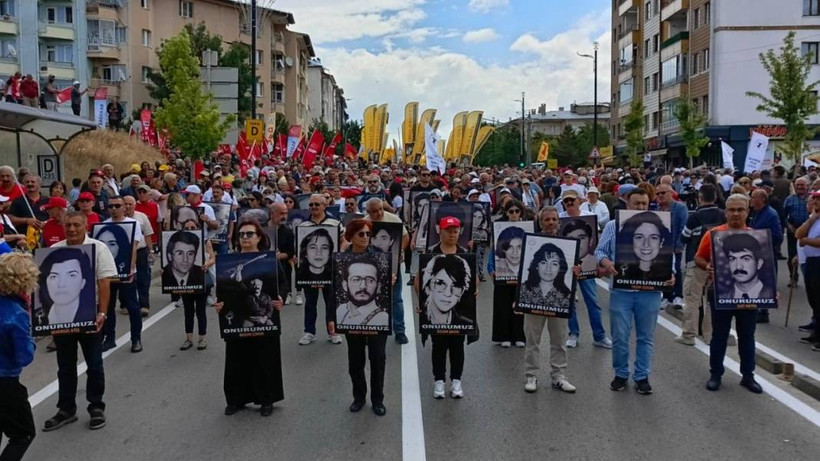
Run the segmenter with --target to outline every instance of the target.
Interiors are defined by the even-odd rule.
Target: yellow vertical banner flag
[[[474,150],[470,156],[471,160],[471,164],[474,159],[481,149],[486,143],[490,136],[494,132],[494,127],[487,125],[479,128],[479,131],[476,140]]]
[[[452,134],[448,142],[452,147],[450,148],[453,157],[458,158],[465,153],[461,151],[462,139],[463,141],[464,129],[467,121],[468,111],[463,111],[456,114],[453,119]]]
[[[414,140],[414,147],[413,151],[416,159],[420,159],[424,151],[425,136],[424,127],[428,125],[431,125],[437,111],[436,109],[428,109],[423,111],[419,120]]]
[[[553,170],[558,168],[558,162],[557,158],[552,158],[547,160],[547,168],[552,169],[554,169]]]
[[[463,137],[460,149],[460,155],[471,156],[473,155],[475,144],[480,126],[480,123],[483,116],[483,111],[473,111],[468,114],[465,125]]]
[[[371,150],[379,153],[383,151],[383,140],[385,128],[386,108],[386,103],[377,107],[374,114],[373,133],[373,137],[371,140]]]
[[[363,145],[365,152],[373,149],[373,145],[375,134],[375,119],[377,108],[376,104],[364,108],[363,119],[363,125],[362,129],[363,137]]]
[[[454,134],[452,130],[447,140],[446,144],[446,148],[444,151],[443,156],[445,160],[446,161],[450,161],[453,157],[453,146],[454,142],[453,141],[452,142]]]
[[[404,121],[402,125],[402,136],[404,144],[412,144],[415,142],[416,126],[418,122],[418,114],[419,102],[410,102],[405,106]]]
[[[539,151],[537,159],[537,162],[546,162],[548,158],[549,152],[549,143],[546,141],[542,141]]]
[[[444,139],[440,139],[437,144],[438,149],[437,150],[439,154],[443,157],[447,147],[449,143],[445,140]],[[447,161],[446,157],[445,156],[445,161]]]

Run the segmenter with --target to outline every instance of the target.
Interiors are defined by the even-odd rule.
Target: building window
[[[709,70],[710,65],[709,64],[709,60],[710,50],[706,47],[701,53],[702,60],[700,68],[701,72],[705,72]]]
[[[275,103],[284,103],[285,95],[285,90],[283,84],[275,83],[271,83],[271,101]]]
[[[810,64],[817,64],[820,62],[818,54],[820,50],[820,42],[802,42],[801,47],[803,56],[809,56],[809,60]]]
[[[261,65],[263,62],[263,50],[256,50],[256,65]]]
[[[644,42],[644,58],[645,58],[649,57],[650,53],[650,39],[646,39]]]
[[[140,0],[141,4],[141,8],[146,9],[146,10],[149,9],[149,0]]]
[[[691,69],[691,75],[697,75],[699,71],[699,64],[700,54],[698,53],[694,53],[693,56],[692,64]]]
[[[654,92],[658,91],[659,81],[659,73],[657,72],[652,75],[652,92]]]
[[[256,95],[260,97],[264,96],[264,86],[262,82],[257,81],[256,84]]]
[[[678,55],[663,62],[661,66],[662,79],[661,86],[671,86],[682,82],[686,80],[687,73],[686,64],[686,57],[683,55]]]
[[[644,133],[646,133],[650,131],[651,130],[650,121],[650,116],[649,114],[645,114],[644,117]]]
[[[141,79],[142,83],[151,83],[151,81],[149,75],[151,71],[151,67],[146,66],[142,66],[141,71]]]
[[[820,16],[820,0],[803,0],[803,16]]]
[[[150,47],[151,45],[151,31],[144,29],[143,28],[141,38],[142,36],[142,46],[146,47]]]
[[[5,58],[11,58],[16,60],[16,54],[17,56],[16,48],[17,44],[15,39],[8,39],[6,40],[0,40],[0,57]]]
[[[653,125],[654,129],[658,128],[660,124],[660,113],[661,112],[657,111],[652,113]]]
[[[192,2],[183,0],[179,0],[179,15],[186,18],[193,18],[193,13],[194,7]]]
[[[659,34],[655,34],[653,37],[653,53],[657,53],[659,50]]]
[[[40,59],[43,61],[65,63],[73,63],[73,45],[41,45],[40,50]]]
[[[634,83],[634,77],[625,82],[620,85],[620,90],[621,96],[620,103],[623,104],[630,101],[633,97]]]
[[[50,7],[46,8],[46,19],[48,23],[53,24],[73,24],[73,8],[70,6],[57,6],[55,7]]]
[[[818,96],[818,91],[816,90],[812,90],[814,91],[809,91],[809,94],[815,98],[817,104],[818,102],[818,107],[820,107],[820,101],[817,100]]]
[[[14,0],[0,0],[0,16],[4,16],[13,17],[15,16],[15,12],[14,8],[15,4]]]
[[[648,19],[652,17],[653,15],[652,6],[652,2],[651,0],[646,2],[645,7],[645,18]]]
[[[648,76],[644,78],[644,95],[646,95],[650,93],[651,92],[650,83],[650,77]]]
[[[699,27],[700,23],[700,8],[696,8],[693,12],[692,27],[693,29],[697,29]]]
[[[702,108],[702,113],[706,118],[709,115],[708,96],[704,96],[702,99],[702,103],[701,110]]]
[[[119,44],[123,44],[128,42],[127,38],[128,36],[126,27],[116,27],[116,35],[117,43]]]
[[[704,25],[710,23],[711,15],[711,4],[712,3],[708,2],[704,4],[703,9],[703,18],[702,20]]]

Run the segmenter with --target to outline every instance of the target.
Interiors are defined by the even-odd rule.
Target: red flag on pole
[[[353,146],[349,143],[346,143],[345,150],[345,158],[355,159],[358,154],[358,150]]]
[[[332,162],[332,159],[337,145],[341,140],[341,134],[337,132],[329,145],[324,152],[324,156]]]
[[[306,169],[310,169],[314,164],[318,153],[319,153],[324,142],[324,138],[322,134],[319,130],[314,130],[308,143],[302,161]]]
[[[306,146],[306,139],[303,137],[301,137],[298,142],[298,144],[294,152],[292,157],[298,161],[301,161],[301,158],[305,150]],[[289,145],[290,143],[290,138],[289,140]]]
[[[62,90],[58,93],[56,95],[56,99],[58,104],[62,104],[70,100],[71,98],[72,87],[69,87]]]

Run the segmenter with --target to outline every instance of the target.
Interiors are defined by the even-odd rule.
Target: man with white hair
[[[109,197],[118,196],[120,195],[119,190],[119,186],[117,183],[113,165],[111,164],[106,164],[102,166],[103,178],[103,187],[106,191]]]

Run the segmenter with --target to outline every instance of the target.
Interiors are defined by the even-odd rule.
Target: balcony
[[[121,59],[120,43],[112,38],[90,37],[88,39],[87,55],[89,59],[108,59],[117,60]]]
[[[17,18],[9,15],[5,15],[0,18],[0,34],[13,35],[18,35],[18,29]]]
[[[9,56],[0,57],[0,75],[12,75],[20,70],[17,58]]]
[[[278,69],[276,63],[271,67],[270,78],[272,83],[285,83],[285,74],[284,69]]]
[[[100,19],[116,21],[119,19],[119,13],[118,9],[120,6],[116,0],[89,0],[86,6],[86,15],[88,19]]]
[[[660,46],[661,50],[676,44],[676,43],[687,42],[689,39],[689,31],[682,31],[663,41]]]
[[[662,135],[674,133],[678,131],[680,127],[679,121],[675,118],[665,121],[660,124],[660,134]]]
[[[123,86],[123,82],[118,80],[114,80],[98,78],[90,78],[89,88],[95,88],[106,87],[108,92],[108,96],[111,97],[121,96],[121,87]]]
[[[688,75],[680,75],[675,78],[661,83],[661,89],[659,98],[661,103],[662,102],[668,101],[679,98],[684,97],[688,91]]]
[[[73,80],[76,78],[76,74],[73,62],[45,61],[41,61],[41,65],[39,73],[42,78],[46,78],[50,74],[55,76],[56,79],[61,80]]]
[[[662,2],[661,15],[661,21],[674,20],[686,20],[687,12],[689,8],[689,0],[668,0]]]
[[[619,16],[622,16],[628,12],[633,10],[636,11],[640,10],[640,0],[620,0],[619,4],[618,9]]]
[[[75,32],[73,24],[65,23],[48,23],[41,20],[38,25],[38,35],[42,38],[73,41],[75,38]]]
[[[284,54],[285,50],[285,43],[284,34],[281,32],[274,32],[271,37],[271,45],[272,51],[278,51]]]

